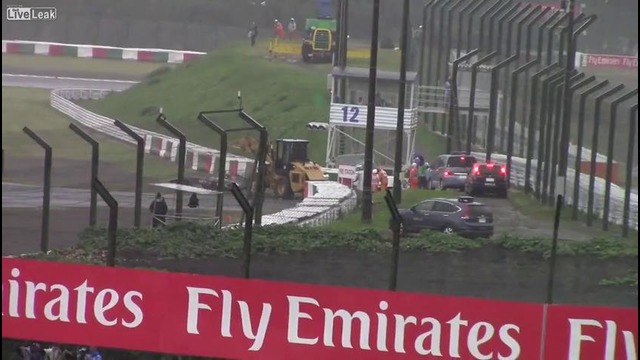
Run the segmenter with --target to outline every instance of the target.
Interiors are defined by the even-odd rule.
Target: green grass
[[[145,75],[168,64],[151,63],[119,60],[95,59],[90,59],[66,57],[55,57],[35,55],[2,54],[2,66],[10,68],[12,72],[19,70],[27,72],[29,71],[52,72],[71,72],[85,76],[93,76],[97,77],[107,75],[125,77],[141,78]]]
[[[327,89],[327,74],[330,68],[326,65],[297,65],[267,58],[264,42],[252,48],[243,43],[230,46],[191,64],[186,64],[166,73],[150,77],[142,83],[122,93],[112,95],[98,102],[88,102],[87,106],[100,113],[149,130],[165,132],[154,120],[158,107],[162,107],[169,120],[184,132],[190,141],[213,148],[218,145],[214,133],[204,128],[195,118],[200,111],[234,108],[238,106],[237,91],[242,91],[244,109],[268,129],[270,138],[305,138],[310,140],[310,158],[320,161],[325,158],[327,133],[320,131],[311,131],[306,126],[308,122],[327,122],[329,114],[329,93]],[[420,130],[417,142],[419,146],[429,147],[434,145],[431,136]]]
[[[540,202],[533,197],[519,191],[515,191],[510,193],[509,199],[516,209],[529,217],[548,221],[552,223],[555,217],[555,207],[541,205]],[[586,228],[586,214],[579,211],[577,220],[572,220],[572,208],[566,206],[562,211],[560,219],[562,227],[589,229],[593,236],[604,236],[613,237],[621,233],[622,229],[620,226],[611,224],[608,232],[602,231],[602,220],[598,218],[594,219],[592,228]],[[636,244],[638,240],[638,232],[631,229],[629,232],[629,236]]]
[[[22,129],[26,126],[43,138],[52,146],[54,159],[64,159],[79,160],[88,159],[90,152],[89,145],[84,143],[78,136],[68,129],[70,119],[49,106],[49,90],[11,87],[2,87],[2,98],[2,144],[7,156],[16,157],[41,157],[44,151],[23,133]],[[100,154],[102,162],[114,163],[132,171],[135,167],[135,150],[133,146],[103,137],[95,136],[100,142]],[[175,175],[175,165],[164,160],[147,157],[145,163],[145,175],[152,178],[164,178]],[[7,177],[12,177],[9,170]]]

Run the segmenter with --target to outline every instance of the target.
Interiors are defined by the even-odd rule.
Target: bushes
[[[212,226],[182,222],[160,229],[121,229],[118,233],[118,252],[130,256],[142,255],[164,258],[213,258],[217,257],[238,258],[242,252],[243,229],[220,230]],[[323,249],[342,249],[373,253],[387,252],[391,246],[388,234],[371,229],[347,230],[290,226],[268,226],[255,229],[253,236],[252,248],[254,253],[277,253],[306,252]],[[405,251],[422,251],[434,253],[452,253],[475,249],[490,245],[545,257],[549,256],[551,249],[551,241],[547,239],[528,239],[511,236],[505,236],[491,240],[472,240],[436,232],[424,232],[418,235],[401,239],[401,248]],[[558,253],[565,256],[589,256],[601,258],[637,257],[638,251],[637,245],[617,239],[596,239],[587,241],[560,241]],[[88,228],[80,234],[80,244],[74,248],[54,250],[50,256],[67,259],[71,261],[95,263],[103,261],[103,254],[107,244],[106,228]]]

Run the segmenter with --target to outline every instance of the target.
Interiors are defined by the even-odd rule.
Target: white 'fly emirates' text
[[[362,311],[334,310],[322,307],[316,299],[309,297],[287,296],[288,304],[287,333],[287,341],[291,344],[314,346],[336,347],[403,354],[412,353],[433,358],[461,358],[465,352],[479,360],[490,359],[510,360],[518,358],[521,354],[521,347],[516,338],[521,329],[515,324],[505,324],[496,329],[491,323],[485,322],[470,323],[459,313],[444,323],[433,317],[420,318],[398,314],[388,314],[389,302],[379,301],[379,311],[372,315]],[[242,300],[234,301],[231,291],[197,287],[187,287],[188,301],[186,332],[195,335],[200,334],[200,326],[209,327],[209,323],[200,324],[201,312],[220,311],[220,333],[222,337],[232,338],[231,320],[234,312],[239,310],[243,336],[252,341],[249,351],[259,351],[264,344],[270,323],[273,306],[269,303],[262,303],[261,309],[251,309],[248,303]],[[313,321],[323,321],[322,332],[312,337],[304,337],[300,335],[300,326]],[[497,338],[507,351],[498,353],[482,346]],[[406,331],[411,327],[417,328],[421,333],[413,339],[405,339]],[[340,343],[334,343],[334,335],[339,335]],[[339,322],[342,333],[336,333],[336,326]],[[357,335],[357,343],[352,343],[353,334]],[[321,317],[315,317],[310,313],[322,313]],[[359,329],[359,333],[355,334],[354,325]],[[466,339],[461,337],[462,332],[466,334]]]
[[[70,323],[85,324],[95,321],[104,327],[122,326],[126,328],[137,328],[143,321],[144,316],[141,306],[143,295],[137,291],[128,291],[121,295],[116,290],[108,288],[101,289],[93,288],[87,279],[73,289],[61,284],[55,284],[49,285],[42,282],[22,281],[20,277],[20,270],[15,268],[11,270],[11,277],[8,281],[8,289],[5,288],[6,284],[2,283],[3,310],[2,315],[14,318],[38,319],[43,317],[49,321]],[[8,313],[4,313],[5,303]],[[8,295],[4,295],[7,289]]]

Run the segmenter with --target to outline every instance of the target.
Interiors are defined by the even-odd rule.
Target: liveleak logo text
[[[57,9],[53,7],[32,7],[12,6],[8,6],[6,10],[6,16],[7,20],[16,21],[39,21],[56,20],[57,16]]]

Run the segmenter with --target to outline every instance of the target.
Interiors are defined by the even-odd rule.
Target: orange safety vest
[[[386,191],[388,187],[388,176],[386,172],[387,171],[382,170],[378,172],[378,173],[380,180],[380,190],[382,191]]]
[[[411,189],[415,189],[418,188],[418,170],[416,167],[412,167],[409,172],[409,184]]]

